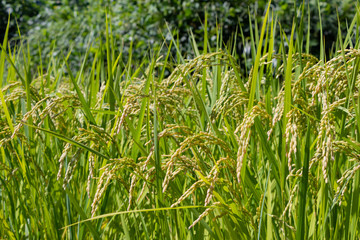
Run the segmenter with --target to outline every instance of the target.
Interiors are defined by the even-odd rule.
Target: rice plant
[[[360,59],[358,27],[359,14],[349,25],[347,35],[342,37],[340,28],[337,42],[329,60],[322,44],[320,58],[310,55],[309,46],[311,26],[304,3],[299,10],[303,24],[294,24],[290,36],[286,36],[270,8],[269,4],[259,32],[251,33],[253,56],[249,71],[240,62],[235,50],[236,38],[232,44],[221,43],[221,31],[217,35],[217,46],[208,45],[206,30],[203,44],[190,37],[196,58],[184,59],[180,52],[176,35],[162,45],[168,55],[151,51],[141,63],[123,62],[121,55],[116,57],[109,34],[106,42],[97,49],[86,53],[79,72],[72,72],[69,52],[58,58],[52,57],[47,66],[32,66],[31,56],[23,43],[10,50],[6,36],[1,48],[0,65],[1,92],[0,136],[1,166],[0,183],[1,220],[0,236],[13,239],[211,239],[359,239],[360,149],[359,75]],[[277,45],[273,37],[281,35],[282,42]],[[89,54],[94,54],[92,64],[87,64]],[[176,56],[171,56],[171,49],[178,51]],[[240,34],[241,42],[249,41]]]

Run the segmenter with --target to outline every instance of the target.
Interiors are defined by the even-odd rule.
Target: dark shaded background
[[[11,12],[10,33],[11,45],[19,41],[15,19],[16,19],[24,39],[29,45],[35,64],[39,59],[37,48],[41,47],[44,62],[48,58],[50,53],[57,55],[72,48],[72,61],[75,67],[80,66],[81,58],[84,54],[89,42],[98,42],[99,38],[105,40],[105,17],[107,11],[111,18],[112,34],[118,46],[122,46],[125,53],[129,50],[130,42],[134,41],[134,48],[133,57],[140,60],[149,49],[156,50],[169,35],[166,25],[166,21],[172,30],[177,30],[181,49],[184,53],[191,53],[191,45],[189,39],[189,29],[193,32],[197,41],[201,48],[203,33],[203,22],[205,9],[208,13],[208,29],[210,39],[213,47],[216,37],[216,28],[221,26],[224,42],[230,39],[241,24],[244,35],[249,39],[250,34],[249,21],[249,15],[261,23],[268,1],[239,0],[225,1],[166,0],[162,1],[147,0],[107,1],[73,0],[50,1],[40,0],[14,0],[8,1],[0,0],[0,37],[2,41],[5,32],[8,16]],[[333,0],[331,1],[320,1],[320,6],[326,47],[326,51],[330,51],[337,37],[338,23],[336,11],[338,11],[342,29],[346,32],[346,24],[351,21],[355,13],[356,1],[345,1]],[[271,7],[278,16],[278,20],[285,32],[290,33],[293,19],[299,21],[300,12],[295,13],[295,7],[300,5],[300,1],[286,1],[274,0]],[[303,1],[310,7],[311,25],[311,54],[319,55],[320,29],[318,7],[316,0]],[[239,44],[238,49],[239,53],[244,52],[244,46]]]

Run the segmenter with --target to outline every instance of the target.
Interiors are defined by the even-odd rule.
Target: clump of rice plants
[[[310,31],[302,40],[303,27],[294,24],[291,36],[285,36],[268,7],[258,36],[252,39],[255,54],[249,75],[245,75],[237,63],[239,58],[229,45],[218,44],[215,48],[208,48],[206,35],[202,53],[192,37],[196,58],[184,60],[180,53],[173,57],[170,48],[179,49],[174,37],[169,43],[167,56],[160,56],[155,52],[138,65],[122,61],[121,56],[114,56],[108,35],[106,43],[94,52],[87,52],[79,72],[72,72],[68,55],[51,59],[48,66],[38,66],[38,72],[32,72],[31,59],[24,44],[9,51],[6,37],[2,46],[0,60],[1,98],[0,117],[0,168],[1,236],[13,239],[30,238],[102,239],[266,239],[355,239],[359,237],[359,158],[360,154],[359,131],[359,75],[360,57],[358,35],[353,36],[358,16],[350,24],[347,36],[340,35],[331,59],[327,59],[322,48],[319,59],[309,53]],[[90,68],[85,68],[88,54],[95,54]],[[273,39],[275,34],[281,34],[283,41],[277,46]]]

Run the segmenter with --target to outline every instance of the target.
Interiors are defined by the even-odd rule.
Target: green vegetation
[[[360,173],[360,120],[359,73],[360,61],[358,24],[360,20],[360,9],[344,33],[339,20],[336,41],[331,52],[326,52],[324,42],[320,41],[319,59],[310,53],[312,24],[308,4],[303,4],[294,10],[302,21],[285,30],[268,4],[261,25],[253,17],[250,28],[251,58],[236,53],[237,42],[244,44],[247,39],[242,32],[224,45],[220,29],[215,32],[216,41],[209,41],[213,35],[208,31],[208,15],[204,16],[203,42],[190,35],[194,58],[190,59],[183,56],[178,38],[175,33],[157,49],[151,49],[141,60],[132,58],[133,44],[119,52],[112,34],[115,28],[110,18],[103,19],[106,30],[104,39],[87,46],[80,62],[75,62],[71,51],[48,55],[49,59],[34,66],[30,45],[21,42],[12,49],[8,42],[8,25],[1,48],[0,63],[0,224],[0,237],[12,239],[223,239],[358,239],[360,235],[359,217]],[[320,32],[323,37],[321,12],[319,11]],[[36,54],[42,56],[41,46]],[[72,69],[74,64],[79,66],[79,70]]]
[[[166,25],[178,33],[179,49],[186,58],[194,58],[191,42],[188,37],[190,30],[201,49],[203,45],[204,28],[202,23],[206,9],[208,16],[207,31],[209,36],[207,40],[212,46],[216,46],[216,33],[220,26],[222,39],[225,43],[233,39],[234,34],[242,32],[244,36],[244,42],[239,41],[235,47],[238,54],[246,54],[248,60],[255,56],[249,55],[249,49],[251,45],[251,31],[256,32],[266,10],[268,1],[240,0],[208,1],[180,0],[168,0],[164,1],[152,0],[128,0],[118,1],[100,0],[96,1],[86,0],[0,0],[0,39],[2,43],[7,23],[7,13],[11,13],[12,19],[17,19],[10,22],[9,38],[13,46],[18,40],[18,23],[24,40],[28,43],[33,65],[40,66],[39,48],[41,48],[42,62],[47,65],[51,54],[57,58],[71,49],[72,53],[69,58],[72,63],[71,68],[75,71],[79,71],[83,57],[87,50],[89,42],[93,43],[93,47],[100,48],[100,41],[105,42],[105,25],[106,12],[112,27],[112,39],[116,54],[123,52],[123,58],[127,63],[130,44],[134,46],[131,50],[132,62],[140,62],[147,53],[150,47],[156,53],[163,41],[171,38]],[[311,38],[309,44],[311,54],[319,58],[320,40],[320,34],[326,39],[325,44],[326,53],[333,52],[333,48],[337,38],[338,13],[342,31],[346,34],[348,23],[352,21],[356,12],[356,1],[344,0],[307,0],[305,4],[305,10],[309,15],[311,23]],[[301,1],[272,0],[272,9],[286,34],[290,36],[292,23],[295,16],[296,22],[301,22]],[[319,2],[324,29],[321,34],[317,1]],[[275,43],[281,43],[280,34],[275,34]],[[166,47],[161,54],[166,55]],[[249,25],[250,17],[254,24]],[[93,61],[90,54],[89,64]],[[307,25],[302,27],[307,31]]]

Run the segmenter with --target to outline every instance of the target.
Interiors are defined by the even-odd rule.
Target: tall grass
[[[222,44],[220,31],[217,46],[210,46],[207,33],[203,44],[191,39],[196,57],[192,59],[184,59],[180,52],[176,35],[162,46],[169,49],[164,57],[153,51],[141,62],[122,62],[122,55],[116,56],[108,27],[106,42],[98,49],[86,52],[80,72],[71,72],[70,53],[59,58],[51,57],[48,66],[39,65],[36,73],[26,46],[22,44],[13,49],[9,49],[6,36],[1,48],[0,65],[1,92],[0,123],[0,183],[1,221],[0,236],[11,239],[59,239],[135,239],[355,239],[359,238],[360,146],[359,76],[360,58],[358,28],[359,15],[349,25],[347,36],[339,36],[332,58],[327,59],[323,48],[320,60],[309,53],[311,23],[294,24],[290,36],[286,36],[269,7],[260,28],[247,39],[242,35],[231,44]],[[237,64],[240,58],[233,49],[237,42],[251,41],[253,58],[249,75],[243,75],[249,70]],[[308,18],[305,4],[298,11],[305,22]],[[279,33],[283,38],[278,45],[273,39]],[[92,63],[86,65],[88,54],[94,54]],[[171,48],[177,49],[177,56],[171,56]]]

